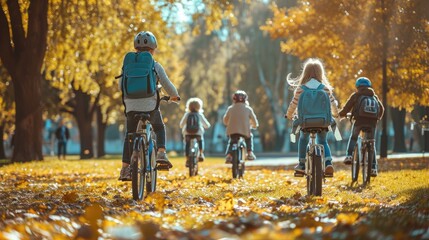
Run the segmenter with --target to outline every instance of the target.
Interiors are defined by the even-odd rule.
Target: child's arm
[[[223,118],[223,121],[224,125],[228,125],[229,119],[229,111],[231,107],[228,107],[225,114]]]
[[[356,93],[353,93],[348,99],[345,105],[341,111],[339,112],[339,116],[341,117],[345,117],[347,114],[348,113],[351,111],[354,106]]]
[[[202,124],[205,129],[208,129],[211,125],[203,114],[201,112],[200,117],[201,115]]]
[[[179,96],[178,92],[176,88],[173,84],[169,79],[163,67],[160,63],[156,62],[155,63],[155,70],[157,74],[158,79],[160,83],[167,93],[169,95],[173,98],[177,97]]]
[[[184,128],[185,126],[188,114],[189,113],[185,113],[181,120],[179,124],[180,128]]]
[[[294,96],[287,110],[286,116],[288,119],[292,119],[298,105],[299,98],[303,90],[301,87],[299,87],[295,90],[294,95]]]
[[[249,106],[250,114],[250,124],[252,128],[256,129],[259,125],[257,118],[252,108],[250,107]]]

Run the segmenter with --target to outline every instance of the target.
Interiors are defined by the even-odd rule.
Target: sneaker
[[[173,166],[169,160],[168,161],[167,155],[165,151],[161,151],[157,153],[157,161],[156,159],[157,164],[164,165],[168,167],[168,168],[172,168]]]
[[[325,174],[328,175],[333,175],[334,171],[333,164],[332,166],[332,162],[331,160],[327,160],[325,163]]]
[[[254,151],[248,151],[246,158],[247,160],[251,161],[256,159],[256,157],[253,152]]]
[[[377,165],[372,165],[371,173],[371,177],[377,177],[378,176],[378,172]]]
[[[297,172],[301,173],[305,173],[305,163],[302,162],[298,162],[300,163],[294,167],[294,170]]]
[[[201,152],[198,158],[199,162],[203,162],[205,158],[204,153]]]
[[[228,164],[232,164],[232,159],[233,161],[232,155],[228,154],[226,157],[226,159],[225,163]]]
[[[118,180],[125,181],[130,181],[132,180],[131,171],[130,167],[128,166],[126,167],[122,167],[121,171],[120,172],[120,176]]]
[[[351,165],[352,163],[352,157],[350,156],[346,156],[343,162],[345,165]]]

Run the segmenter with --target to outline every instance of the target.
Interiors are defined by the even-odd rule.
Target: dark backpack
[[[330,100],[329,96],[324,89],[324,85],[322,84],[316,89],[311,89],[303,85],[301,87],[304,91],[302,92],[298,101],[298,124],[303,128],[324,128],[329,126],[332,122],[332,118]]]
[[[377,99],[373,96],[368,96],[362,95],[364,96],[360,96],[354,108],[354,115],[353,113],[354,118],[359,119],[365,118],[374,119],[378,119],[379,113],[379,105]]]
[[[198,132],[200,127],[198,126],[200,125],[199,122],[200,120],[197,112],[190,112],[188,115],[187,119],[186,130],[189,133],[194,134]]]
[[[122,87],[124,96],[131,99],[146,98],[154,96],[156,92],[156,81],[155,62],[152,56],[149,52],[128,52],[124,58],[123,64]]]

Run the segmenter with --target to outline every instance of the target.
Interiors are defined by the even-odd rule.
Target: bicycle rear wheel
[[[321,196],[322,194],[322,187],[323,173],[322,158],[319,153],[318,155],[316,150],[316,148],[311,155],[311,167],[309,176],[307,176],[307,191],[309,195]]]
[[[370,169],[371,171],[369,164],[368,165],[369,156],[367,147],[365,145],[365,149],[363,150],[362,159],[362,181],[364,186],[368,184],[366,183],[369,183],[370,173]],[[369,172],[368,170],[369,168]]]
[[[245,169],[245,158],[244,160],[245,152],[244,154],[245,149],[246,148],[243,147],[239,148],[237,152],[238,152],[238,176],[239,178],[243,178]]]
[[[196,176],[197,174],[198,166],[197,159],[197,155],[196,157],[195,153],[192,153],[190,157],[189,155],[190,160],[189,165],[189,176]]]
[[[145,168],[146,184],[146,188],[147,194],[156,191],[157,179],[156,159],[156,148],[154,145],[151,152],[150,158],[145,161]],[[151,165],[148,167],[149,163]]]
[[[359,157],[359,152],[360,150],[357,144],[356,144],[353,155],[351,171],[352,177],[352,182],[356,182],[358,180],[359,170],[359,166],[360,162]]]
[[[374,160],[373,161],[374,155],[374,154],[373,150],[369,149],[368,148],[366,152],[367,156],[367,161],[366,168],[363,169],[363,171],[366,171],[366,182],[365,180],[364,185],[369,185],[371,181],[372,164]]]
[[[138,145],[138,149],[140,149],[140,151],[134,151],[132,155],[131,163],[132,175],[132,191],[133,199],[136,200],[142,200],[144,195],[145,175],[144,173],[145,159],[144,149],[141,142],[139,142]]]
[[[232,158],[233,156],[232,163],[232,174],[233,178],[237,178],[238,176],[238,172],[239,168],[238,166],[239,162],[238,157],[238,151],[236,150],[235,149],[232,153]]]

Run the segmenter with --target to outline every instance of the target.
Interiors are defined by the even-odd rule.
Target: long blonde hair
[[[190,98],[186,103],[186,107],[185,111],[188,112],[198,112],[202,113],[203,111],[203,101],[199,98],[193,97],[195,98]]]
[[[298,87],[304,84],[305,84],[313,78],[324,84],[331,92],[333,88],[330,84],[326,76],[325,70],[323,64],[320,59],[314,58],[308,58],[303,64],[303,69],[300,75],[296,78],[290,78],[291,74],[290,72],[287,76],[287,81],[292,87],[296,89]]]

